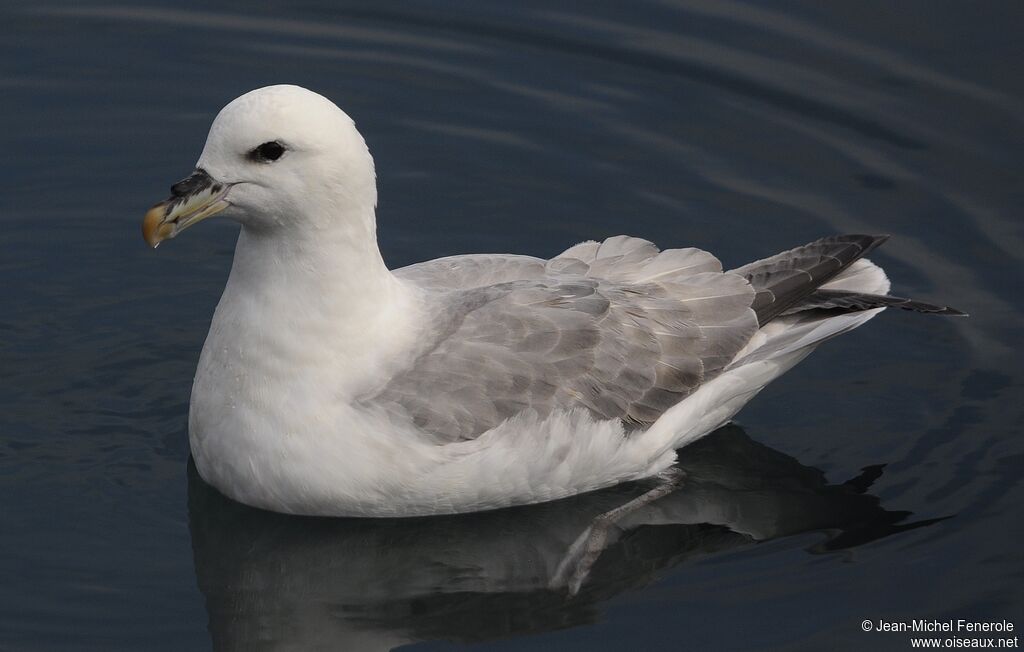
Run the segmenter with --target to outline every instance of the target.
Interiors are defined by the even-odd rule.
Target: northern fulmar
[[[389,271],[377,246],[375,216],[377,192],[373,158],[351,118],[327,98],[297,86],[280,85],[253,90],[229,103],[215,118],[195,170],[144,216],[143,235],[151,247],[216,214],[241,224],[230,274],[200,357],[191,396],[188,435],[200,476],[229,497],[253,506],[293,514],[389,517],[468,512],[546,501],[648,477],[669,487],[677,450],[723,425],[758,392],[828,339],[856,328],[889,306],[930,313],[961,314],[953,309],[887,295],[891,285],[883,271],[865,258],[886,236],[844,235],[825,238],[726,272],[711,253],[693,247],[663,250],[643,239],[621,236],[578,244],[549,260],[512,253],[450,256]]]

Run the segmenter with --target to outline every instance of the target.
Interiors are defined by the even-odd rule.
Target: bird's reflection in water
[[[394,520],[299,518],[253,510],[223,498],[189,469],[189,514],[198,584],[206,599],[210,630],[216,650],[340,649],[383,650],[414,641],[434,639],[483,640],[557,629],[595,621],[601,603],[620,593],[652,582],[686,559],[802,532],[823,531],[828,537],[810,551],[823,552],[854,546],[936,521],[905,522],[910,513],[885,510],[867,490],[881,472],[881,467],[869,467],[859,476],[842,484],[829,485],[820,471],[752,440],[737,426],[729,426],[685,449],[678,466],[687,474],[683,487],[620,520],[577,595],[550,585],[570,547],[596,517],[644,492],[644,486],[624,486],[547,504],[470,515]]]

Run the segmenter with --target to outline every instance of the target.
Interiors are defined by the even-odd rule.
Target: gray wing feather
[[[449,290],[475,288],[512,281],[542,278],[545,273],[545,260],[529,256],[505,254],[473,254],[447,257],[431,260],[401,268],[393,271],[395,276],[429,290]]]
[[[429,288],[447,288],[441,280],[450,268],[464,287],[437,294],[429,341],[420,355],[365,401],[411,419],[416,426],[443,441],[472,439],[519,412],[530,411],[542,416],[559,409],[584,408],[600,419],[622,419],[629,427],[648,425],[701,384],[719,373],[757,330],[757,319],[750,307],[755,292],[741,275],[722,273],[718,260],[696,248],[661,252],[646,240],[620,237],[575,246],[538,268],[536,259],[497,257],[498,272],[483,270],[488,264],[483,257],[458,257],[398,271],[400,276]],[[473,277],[504,278],[496,284],[465,288]],[[509,273],[529,276],[509,281]]]

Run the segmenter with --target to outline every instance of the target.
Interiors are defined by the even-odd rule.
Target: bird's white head
[[[152,247],[216,213],[235,220],[254,233],[315,234],[326,230],[355,232],[357,237],[373,236],[376,187],[373,160],[352,119],[327,98],[294,85],[278,85],[253,90],[228,103],[215,118],[193,175],[172,186],[171,198],[154,206],[144,218],[143,235]]]

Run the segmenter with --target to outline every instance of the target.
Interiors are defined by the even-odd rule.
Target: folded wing
[[[530,261],[512,261],[533,278],[448,290],[427,330],[429,341],[421,354],[379,391],[363,400],[387,409],[444,442],[474,438],[520,412],[532,411],[543,417],[555,410],[585,409],[598,419],[621,419],[629,427],[646,427],[673,405],[721,371],[757,330],[757,318],[750,308],[755,292],[743,276],[722,272],[718,260],[697,249],[659,251],[649,241],[618,236],[600,243],[581,243],[545,264],[542,275]],[[428,287],[439,287],[422,265],[411,273],[398,269],[398,275]],[[444,267],[474,265],[477,261],[446,260],[435,272],[444,277]],[[464,275],[464,283],[472,284],[481,273]]]

